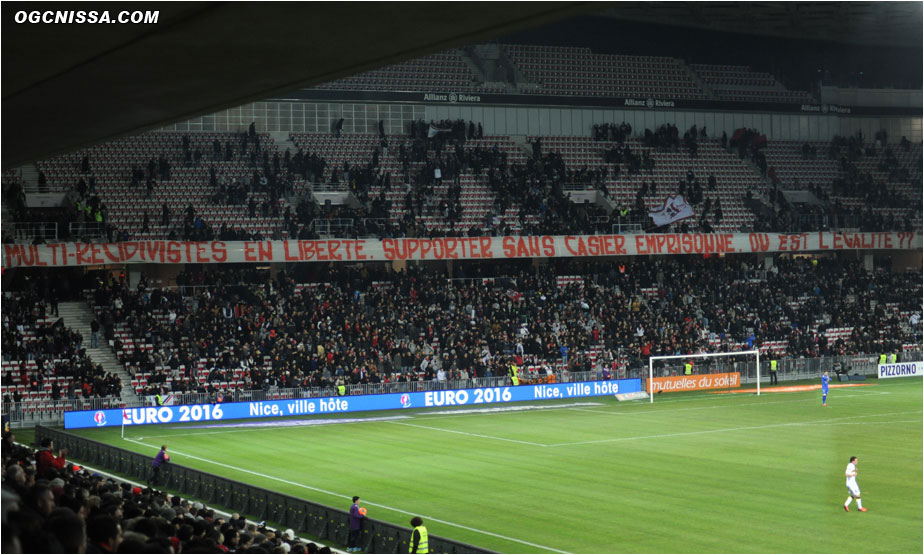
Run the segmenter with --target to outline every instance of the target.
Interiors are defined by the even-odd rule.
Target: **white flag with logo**
[[[672,195],[667,198],[663,206],[659,209],[648,214],[654,222],[655,226],[661,226],[695,216],[692,207],[687,203],[682,195]]]
[[[441,133],[451,132],[451,129],[440,129],[431,124],[428,130],[428,138],[432,138]]]

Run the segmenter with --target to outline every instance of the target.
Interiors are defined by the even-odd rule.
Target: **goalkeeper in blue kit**
[[[823,406],[826,406],[826,399],[828,394],[829,380],[828,371],[824,371],[822,378],[822,396]]]

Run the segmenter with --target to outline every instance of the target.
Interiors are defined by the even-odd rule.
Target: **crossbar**
[[[749,350],[747,351],[741,351],[714,353],[705,353],[693,354],[675,355],[651,356],[649,359],[649,383],[648,388],[649,392],[653,391],[652,382],[653,384],[653,362],[656,360],[684,359],[697,358],[704,358],[724,356],[749,355],[756,355],[756,369],[757,395],[760,396],[760,354],[759,350]],[[654,395],[649,393],[650,403],[654,403]]]

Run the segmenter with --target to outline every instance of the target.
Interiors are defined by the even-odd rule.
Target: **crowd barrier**
[[[251,520],[269,522],[280,528],[290,528],[321,540],[343,545],[347,544],[349,529],[349,512],[326,506],[171,463],[163,467],[159,477],[163,482],[162,489],[177,492],[182,496],[200,500],[208,504],[245,515]],[[152,456],[143,455],[51,428],[36,426],[35,431],[36,443],[47,437],[53,440],[57,448],[67,448],[69,459],[129,477],[143,483],[150,477]],[[411,529],[366,517],[359,545],[366,553],[408,553]],[[494,553],[480,547],[429,534],[430,553]],[[349,498],[344,497],[344,503],[349,504]]]

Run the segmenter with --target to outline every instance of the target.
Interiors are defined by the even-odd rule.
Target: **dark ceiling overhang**
[[[2,2],[2,39],[3,164],[4,169],[99,142],[281,94],[450,47],[487,40],[581,14],[729,32],[921,48],[922,2],[849,2],[237,2],[89,3],[75,2]],[[157,24],[49,24],[15,23],[16,12],[83,12],[105,10],[158,11]]]
[[[588,2],[343,2],[269,3],[265,2],[139,3],[2,3],[2,41],[3,165],[4,169],[130,133],[134,133],[265,98],[466,43],[473,43],[586,12],[595,5]],[[159,11],[157,24],[50,24],[16,23],[16,12],[87,11],[103,9],[142,11]]]
[[[665,2],[629,2],[611,3],[599,10],[596,15],[631,21],[698,28],[708,31],[718,31],[803,40],[810,39],[850,44],[920,48],[922,44],[922,1],[855,1],[777,1],[773,2],[747,1]]]

